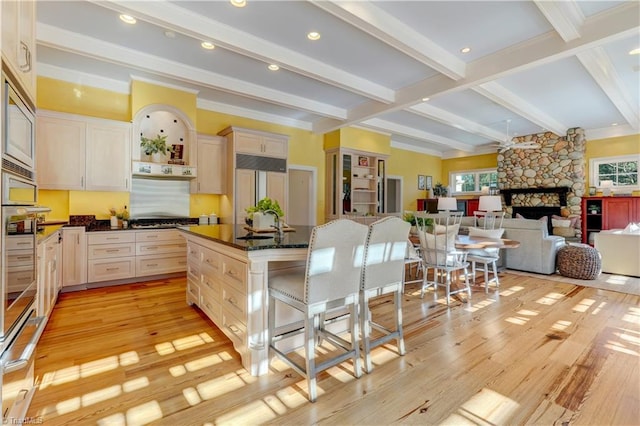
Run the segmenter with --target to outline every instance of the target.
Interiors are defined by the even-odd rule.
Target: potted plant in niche
[[[165,156],[169,153],[173,152],[173,147],[168,145],[166,141],[167,136],[158,134],[157,137],[152,139],[141,136],[141,140],[140,145],[145,154],[151,156],[153,162],[167,162],[163,161]]]
[[[435,184],[433,188],[433,192],[435,197],[446,197],[448,193],[448,188],[441,183],[439,182]]]
[[[281,219],[284,215],[284,214],[277,200],[273,200],[268,197],[266,197],[258,201],[256,205],[245,209],[247,216],[245,220],[248,225],[255,229],[264,229],[271,228],[271,226],[275,224],[275,221]],[[264,214],[265,212],[274,213],[277,217],[270,218]],[[268,218],[265,220],[265,215]]]

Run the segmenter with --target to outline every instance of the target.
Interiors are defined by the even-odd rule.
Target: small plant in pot
[[[142,136],[141,139],[140,145],[145,154],[148,155],[153,156],[154,154],[158,155],[159,154],[165,156],[169,153],[173,152],[173,147],[168,145],[166,141],[167,136],[158,134],[157,137],[152,139]]]
[[[247,213],[247,218],[246,216],[245,221],[249,226],[253,226],[253,221],[254,213],[259,212],[263,213],[270,210],[277,214],[278,218],[283,218],[284,214],[277,200],[273,200],[268,197],[266,197],[258,201],[257,205],[244,209]]]
[[[446,197],[448,193],[448,188],[441,183],[439,182],[434,185],[433,190],[434,196],[439,197]]]

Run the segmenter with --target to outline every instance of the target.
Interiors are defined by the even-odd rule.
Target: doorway
[[[403,185],[403,180],[402,176],[387,176],[387,190],[385,204],[386,202],[387,209],[386,213],[395,214],[402,213],[403,211],[402,199]]]
[[[285,222],[291,225],[311,226],[315,226],[317,219],[316,215],[317,207],[317,169],[314,167],[290,165],[288,169],[289,176],[288,201],[288,212],[286,212]]]

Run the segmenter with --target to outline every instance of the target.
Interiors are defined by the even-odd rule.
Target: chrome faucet
[[[276,229],[278,238],[282,238],[284,236],[284,232],[282,227],[278,213],[271,209],[270,209],[263,211],[263,214],[267,214],[269,213],[275,216],[275,225],[271,226]]]

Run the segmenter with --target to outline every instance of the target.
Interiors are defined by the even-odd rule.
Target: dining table
[[[514,240],[503,238],[496,238],[462,235],[456,235],[455,247],[462,250],[471,249],[483,249],[487,248],[510,249],[520,247],[520,242]],[[420,241],[418,235],[410,235],[410,241],[415,245],[420,246]]]

